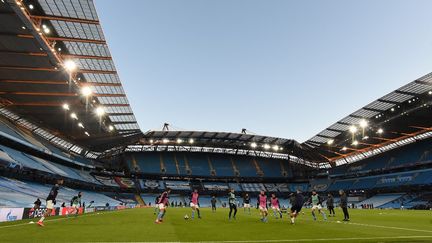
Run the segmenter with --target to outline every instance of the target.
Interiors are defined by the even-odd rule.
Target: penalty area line
[[[398,239],[421,239],[432,238],[432,235],[428,236],[390,236],[384,237],[386,236],[380,237],[357,237],[335,238],[319,238],[311,239],[313,238],[307,239],[289,239],[267,240],[241,240],[211,241],[175,241],[169,242],[171,241],[141,242],[114,242],[116,241],[110,242],[83,242],[86,243],[258,243],[263,242],[263,243],[286,242],[302,242],[325,241],[331,241],[329,242],[338,241],[342,241],[371,240],[375,240]]]

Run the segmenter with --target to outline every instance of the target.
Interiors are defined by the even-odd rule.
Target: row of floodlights
[[[360,119],[358,126],[354,125],[353,125],[349,127],[349,131],[353,136],[357,133],[359,129],[357,128],[360,127],[363,131],[363,135],[362,140],[366,140],[370,138],[368,137],[370,136],[364,135],[364,130],[368,127],[369,123],[367,120],[363,119],[361,121]],[[384,131],[382,128],[378,128],[376,131],[376,133],[380,135],[384,133]],[[335,141],[334,139],[331,139],[327,140],[327,145],[331,146]],[[359,141],[355,139],[354,138],[351,144],[351,145],[356,146],[359,144]],[[348,148],[344,146],[341,150],[345,152]]]
[[[250,142],[250,147],[254,149],[261,147],[267,150],[273,149],[275,151],[282,151],[283,149],[283,148],[277,145],[270,146],[272,145],[268,144],[265,144],[261,145],[261,146],[254,142],[252,142],[251,144]],[[168,144],[174,142],[178,144],[188,143],[190,144],[194,144],[195,140],[191,138],[186,140],[179,138],[173,141],[170,140],[166,138],[165,138],[161,140],[163,144]],[[152,144],[156,143],[155,142],[155,140],[151,139],[148,141]]]

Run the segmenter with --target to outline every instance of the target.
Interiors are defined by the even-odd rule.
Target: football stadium
[[[317,111],[307,110],[312,114],[317,113],[315,121],[322,131],[304,141],[278,136],[258,135],[244,128],[234,132],[211,130],[178,129],[167,122],[157,129],[139,126],[134,111],[139,106],[159,106],[149,100],[131,106],[111,54],[96,7],[102,1],[84,0],[0,0],[0,242],[314,242],[432,242],[432,73],[425,73],[405,81],[403,85],[387,86],[390,91],[365,102],[359,110],[353,103],[351,111],[329,125],[322,122]],[[126,39],[134,35],[134,30],[124,34]],[[262,123],[262,129],[273,125]],[[110,1],[114,6],[121,1]]]

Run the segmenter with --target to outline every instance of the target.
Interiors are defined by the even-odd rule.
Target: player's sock
[[[43,222],[45,218],[45,216],[42,216],[38,222]]]
[[[195,212],[196,211],[192,210],[191,218],[194,219]]]
[[[324,220],[327,220],[327,216],[326,216],[325,212],[322,212],[322,213]]]
[[[201,218],[200,214],[200,210],[199,209],[195,209],[197,210],[198,218]]]
[[[280,210],[279,213],[280,218],[282,218],[282,212]]]
[[[157,220],[160,221],[163,217],[163,213],[161,210],[158,214]]]
[[[313,219],[316,220],[316,217],[315,212],[312,212]]]

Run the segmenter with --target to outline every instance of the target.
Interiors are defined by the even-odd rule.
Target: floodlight
[[[355,133],[357,132],[357,127],[353,125],[354,126],[350,126],[349,129],[349,131],[354,134]]]
[[[76,114],[77,113],[71,113],[70,117],[76,120],[78,120],[78,118]]]
[[[99,116],[103,116],[105,113],[105,111],[103,107],[97,107],[95,111],[98,117]]]
[[[250,146],[253,148],[256,148],[258,146],[257,143],[253,142],[252,142]]]
[[[91,95],[92,94],[92,90],[90,86],[85,86],[81,88],[81,91],[82,95],[86,96],[87,97]]]
[[[75,71],[77,67],[76,63],[72,60],[66,60],[64,63],[64,69],[65,67],[66,71],[71,72]]]
[[[70,108],[68,104],[66,103],[64,104],[62,105],[64,106],[62,106],[64,110],[70,110]]]
[[[332,145],[334,142],[334,140],[333,139],[329,139],[327,142],[328,145]]]
[[[359,124],[362,129],[363,127],[363,129],[367,127],[368,126],[368,122],[364,119],[360,120]]]

